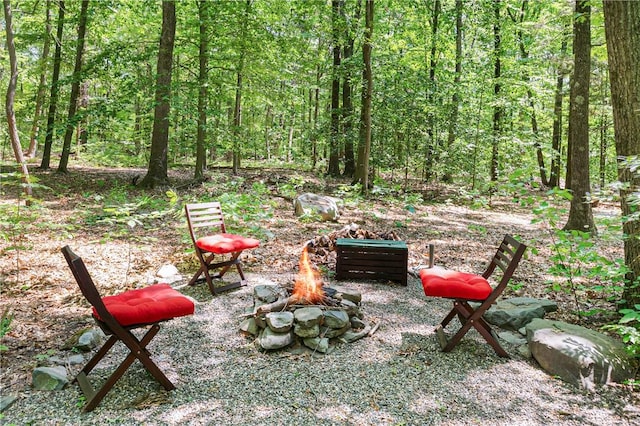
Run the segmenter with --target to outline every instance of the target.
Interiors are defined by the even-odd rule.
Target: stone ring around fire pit
[[[303,345],[316,352],[329,353],[335,348],[331,343],[340,342],[351,343],[363,337],[372,335],[378,329],[378,324],[372,325],[362,320],[364,316],[360,309],[361,297],[359,293],[347,292],[327,287],[322,288],[324,296],[313,304],[296,296],[293,290],[277,285],[258,285],[253,289],[254,305],[251,313],[245,314],[247,318],[241,323],[240,330],[245,334],[256,338],[257,346],[268,351]]]

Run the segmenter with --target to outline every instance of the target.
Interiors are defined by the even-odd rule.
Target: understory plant
[[[566,219],[567,210],[564,206],[572,199],[569,190],[555,188],[548,191],[544,199],[538,200],[533,209],[535,216],[533,222],[545,224],[551,240],[550,266],[548,272],[556,278],[547,282],[548,291],[563,292],[571,295],[574,306],[574,312],[579,318],[599,314],[608,313],[604,309],[593,307],[592,299],[599,297],[613,302],[616,301],[623,289],[625,277],[628,272],[624,259],[608,257],[601,248],[602,244],[607,241],[622,241],[621,219],[599,222],[599,233],[597,237],[587,232],[561,229],[561,220]]]
[[[640,358],[640,304],[636,304],[633,308],[621,309],[619,312],[623,315],[620,319],[617,324],[609,324],[604,326],[603,329],[612,331],[618,334],[626,345],[627,351],[636,358]]]
[[[13,314],[9,312],[7,307],[3,312],[0,318],[0,339],[2,339],[10,330],[13,319]],[[0,344],[0,352],[8,350],[7,346],[3,344]]]

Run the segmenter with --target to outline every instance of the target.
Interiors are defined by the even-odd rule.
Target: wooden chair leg
[[[155,323],[139,341],[128,331],[129,337],[112,335],[109,339],[76,377],[76,379],[88,402],[83,409],[86,412],[92,411],[102,400],[115,384],[124,374],[136,359],[140,361],[149,373],[167,390],[176,389],[173,384],[151,359],[146,347],[157,333],[161,327]],[[129,348],[130,352],[113,373],[109,377],[100,389],[96,390],[91,384],[88,378],[88,374],[118,340],[122,341],[125,345]]]
[[[483,337],[500,357],[510,358],[509,354],[505,351],[497,340],[495,336],[491,327],[486,322],[483,318],[478,318],[477,320],[471,321],[474,327]]]
[[[99,362],[106,354],[117,341],[119,340],[117,336],[111,335],[107,341],[83,368],[82,372],[88,375]]]
[[[453,307],[446,317],[441,321],[440,325],[444,328],[449,324],[452,319],[456,316],[457,312],[455,304],[455,302]]]
[[[498,355],[507,358],[511,358],[499,343],[493,333],[493,329],[482,317],[483,311],[475,310],[465,301],[454,301],[454,307],[436,329],[436,333],[438,340],[443,352],[449,352],[455,347],[473,326],[491,346]],[[457,314],[460,317],[461,327],[449,340],[444,332],[444,328]]]

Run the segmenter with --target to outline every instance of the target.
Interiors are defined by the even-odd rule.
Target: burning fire
[[[324,292],[322,288],[323,283],[320,278],[318,271],[312,268],[308,258],[307,246],[305,244],[299,263],[299,272],[296,278],[293,291],[291,298],[297,301],[297,303],[312,304],[316,304],[320,302],[324,299]]]

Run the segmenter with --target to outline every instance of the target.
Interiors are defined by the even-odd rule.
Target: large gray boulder
[[[533,357],[545,371],[569,383],[588,390],[594,390],[596,384],[620,383],[633,378],[635,369],[634,364],[634,359],[627,353],[623,344],[602,333],[576,325],[557,321],[538,319],[534,319],[525,327],[530,350]]]
[[[484,315],[485,320],[501,328],[515,331],[519,330],[535,318],[543,318],[546,313],[557,311],[557,305],[554,301],[524,297],[516,297],[518,298],[504,299],[499,301],[492,306]]]
[[[336,221],[339,216],[339,210],[335,199],[331,197],[318,195],[311,193],[304,193],[295,198],[293,202],[296,216],[317,214],[321,217],[322,221]]]

